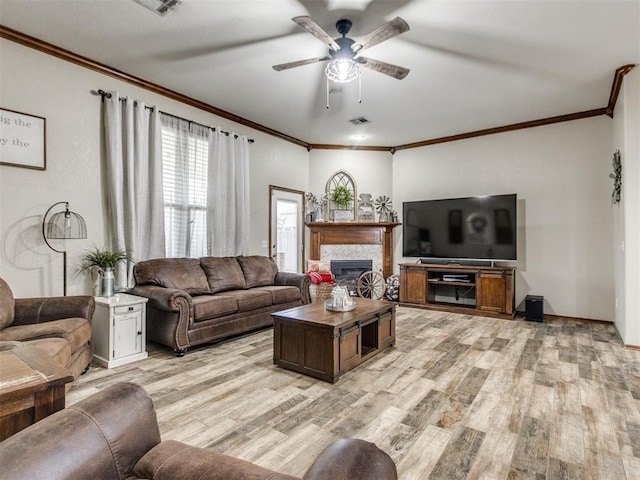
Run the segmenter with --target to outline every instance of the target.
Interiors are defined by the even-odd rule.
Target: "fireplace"
[[[335,277],[336,282],[338,285],[347,287],[351,296],[357,296],[357,280],[361,273],[372,270],[373,264],[372,260],[331,260],[331,271]]]
[[[393,228],[401,224],[396,222],[387,223],[381,222],[312,222],[307,224],[310,230],[310,258],[326,260],[343,259],[354,259],[365,258],[373,260],[373,267],[369,270],[381,271],[385,278],[392,274],[394,270],[393,261]]]

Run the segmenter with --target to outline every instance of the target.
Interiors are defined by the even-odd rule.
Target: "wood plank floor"
[[[132,381],[144,386],[155,402],[163,439],[174,439],[225,453],[289,474],[301,476],[319,452],[334,439],[354,436],[374,442],[392,456],[402,479],[640,479],[640,352],[624,348],[612,325],[561,320],[540,323],[503,320],[398,307],[397,345],[348,373],[333,385],[273,366],[271,329],[231,341],[190,350],[184,358],[175,358],[170,350],[150,344],[150,359],[109,370],[94,366],[68,391],[68,406],[117,381]]]

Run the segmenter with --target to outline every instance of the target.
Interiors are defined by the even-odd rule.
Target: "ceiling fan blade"
[[[273,70],[280,71],[306,65],[323,61],[329,60],[329,57],[317,57],[313,58],[280,64],[272,66]]]
[[[404,78],[409,74],[410,70],[406,68],[384,62],[366,57],[358,57],[357,60],[361,65],[370,69],[384,74],[400,80]]]
[[[331,48],[335,51],[338,51],[340,48],[338,44],[314,21],[308,16],[298,16],[291,19],[294,20],[293,21],[313,35]]]
[[[406,21],[399,17],[395,17],[395,18],[381,26],[369,34],[360,41],[354,43],[351,47],[354,52],[357,52],[373,46],[403,33],[409,30],[410,28]]]

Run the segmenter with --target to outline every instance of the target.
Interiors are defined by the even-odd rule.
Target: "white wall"
[[[640,268],[640,139],[638,133],[640,129],[640,70],[636,68],[625,76],[620,94],[614,111],[613,146],[612,151],[619,150],[621,154],[622,168],[622,182],[621,201],[614,209],[614,241],[615,295],[616,299],[615,322],[625,344],[640,346],[640,308],[637,298],[640,287],[640,279],[638,275]]]
[[[405,201],[509,193],[518,193],[518,255],[516,283],[516,305],[520,304],[527,294],[544,295],[545,313],[609,321],[613,321],[613,304],[612,209],[610,203],[611,120],[606,116],[475,138],[467,140],[396,152],[393,162],[393,203],[399,207]],[[396,263],[415,259],[403,259],[400,241],[395,243]]]
[[[101,123],[101,98],[90,93],[96,89],[117,90],[122,94],[157,106],[161,110],[205,124],[236,132],[255,139],[251,149],[251,226],[250,253],[267,254],[267,249],[262,249],[261,241],[268,238],[269,183],[285,187],[307,190],[308,154],[305,149],[101,74],[85,69],[0,38],[0,71],[2,75],[0,86],[0,105],[5,108],[46,118],[47,140],[47,170],[40,171],[0,165],[0,276],[7,280],[17,297],[62,294],[62,255],[52,252],[44,243],[41,233],[42,216],[50,205],[68,199],[71,209],[82,215],[87,222],[88,236],[87,240],[68,240],[65,245],[69,253],[69,294],[92,293],[91,280],[76,274],[80,255],[93,245],[102,247],[106,240],[103,211]],[[66,243],[54,240],[60,249]]]
[[[358,195],[362,193],[370,193],[374,199],[381,195],[392,196],[392,186],[393,171],[392,155],[388,152],[384,152],[349,150],[311,150],[309,157],[309,190],[317,196],[325,191],[326,182],[336,171],[343,170],[348,172],[355,181]]]

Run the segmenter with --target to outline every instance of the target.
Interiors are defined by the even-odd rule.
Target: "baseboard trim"
[[[543,314],[543,320],[546,321],[560,320],[567,321],[574,321],[594,323],[603,324],[614,324],[614,322],[609,320],[592,319],[551,314]],[[516,315],[524,318],[526,315],[526,311],[517,310]]]

